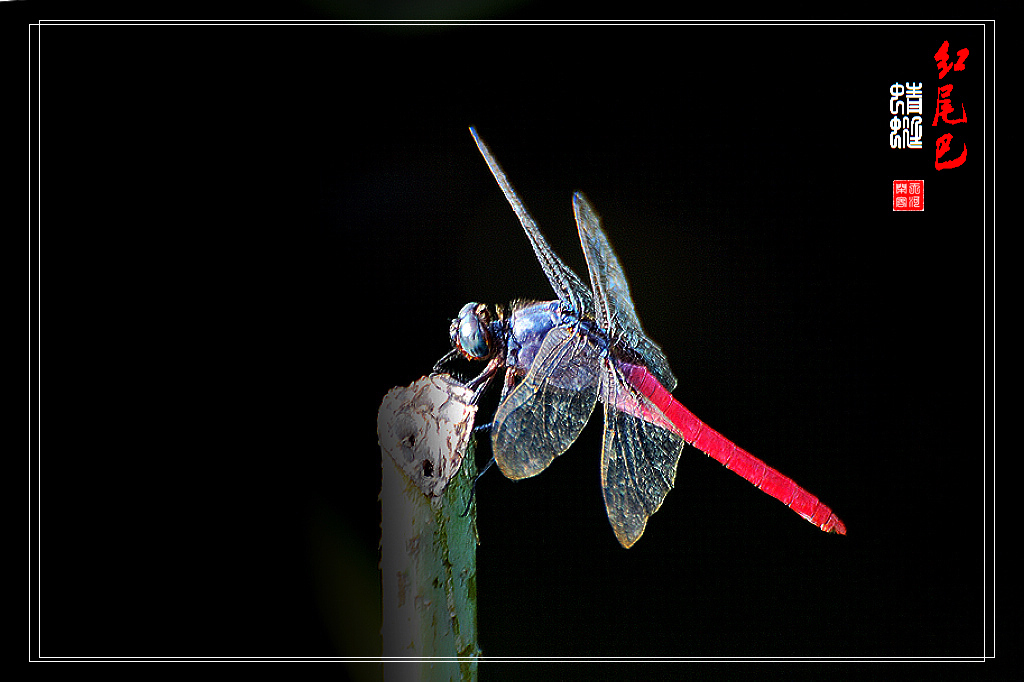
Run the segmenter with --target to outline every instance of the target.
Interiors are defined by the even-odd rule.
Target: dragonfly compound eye
[[[477,360],[487,357],[490,353],[488,334],[485,326],[478,315],[477,309],[478,303],[468,303],[461,309],[457,318],[453,321],[451,331],[453,345],[461,351],[468,359]]]

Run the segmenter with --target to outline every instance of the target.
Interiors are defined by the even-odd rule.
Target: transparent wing
[[[648,368],[669,392],[673,391],[677,382],[661,349],[645,335],[634,307],[626,277],[606,235],[601,227],[599,218],[590,203],[581,193],[577,192],[573,198],[574,211],[581,242],[588,266],[594,294],[595,319],[601,327],[607,330],[612,338],[638,354]]]
[[[602,484],[608,518],[620,543],[628,549],[643,535],[649,517],[657,511],[674,484],[677,466],[684,442],[680,436],[648,420],[668,422],[653,403],[628,384],[612,366],[612,359],[603,359],[601,398],[605,408],[602,466]]]
[[[527,478],[541,472],[573,443],[588,421],[596,403],[599,385],[598,376],[600,353],[587,338],[570,327],[555,327],[546,336],[526,376],[501,403],[496,412],[492,429],[492,444],[497,464],[506,476],[513,479]]]
[[[554,253],[531,216],[511,185],[502,169],[487,146],[478,135],[474,128],[470,127],[470,131],[489,168],[520,221],[539,261],[552,287],[560,299],[569,305],[580,316],[589,316],[593,314],[593,307],[591,291],[575,273]]]

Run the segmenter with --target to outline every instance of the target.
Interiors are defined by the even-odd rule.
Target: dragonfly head
[[[452,345],[465,357],[470,360],[482,360],[487,358],[493,350],[493,339],[490,329],[491,313],[484,304],[471,302],[463,306],[456,318],[451,321],[450,332]]]

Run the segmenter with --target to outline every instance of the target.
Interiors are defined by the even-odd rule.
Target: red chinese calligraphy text
[[[943,79],[951,68],[955,71],[963,71],[967,68],[964,63],[969,54],[969,49],[966,48],[956,51],[959,58],[955,64],[951,66],[948,63],[949,56],[948,51],[949,45],[948,41],[944,41],[939,49],[934,55],[939,73],[939,79]]]
[[[959,167],[966,161],[967,153],[966,144],[963,145],[963,150],[959,156],[955,159],[944,161],[939,160],[950,148],[953,137],[949,132],[936,139],[935,169],[939,171]]]
[[[949,114],[954,113],[955,110],[951,102],[950,95],[954,87],[951,83],[938,87],[938,93],[935,112],[933,119],[932,126],[936,126],[937,122],[940,117],[947,123],[953,125],[967,121],[966,120],[965,106],[961,102],[961,118],[949,118]]]

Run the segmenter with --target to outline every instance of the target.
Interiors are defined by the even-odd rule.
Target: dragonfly
[[[608,519],[619,543],[629,549],[643,534],[650,517],[657,512],[674,483],[683,445],[688,443],[781,502],[823,531],[846,534],[845,524],[815,496],[706,425],[670,394],[678,383],[662,350],[642,329],[622,267],[592,205],[581,192],[573,195],[574,215],[589,274],[589,287],[554,253],[485,142],[471,126],[471,136],[524,229],[557,300],[543,302],[516,300],[504,306],[467,302],[450,324],[451,355],[487,363],[484,370],[468,384],[478,395],[504,370],[504,380],[490,430],[494,461],[506,477],[518,480],[538,475],[573,444],[589,420],[598,402],[605,406],[601,482]]]

